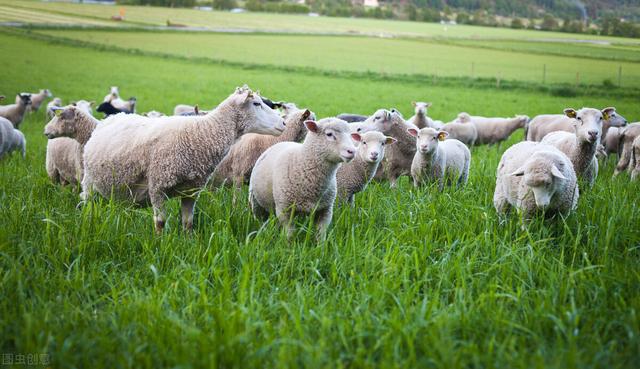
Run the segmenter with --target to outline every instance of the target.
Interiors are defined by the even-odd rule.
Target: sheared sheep
[[[359,192],[364,190],[375,174],[380,163],[384,157],[385,145],[390,145],[398,141],[394,138],[388,137],[381,133],[376,131],[365,132],[361,137],[357,136],[352,137],[359,143],[355,157],[351,162],[341,165],[336,174],[337,186],[337,197],[353,205],[354,203],[354,195]]]
[[[16,96],[16,103],[10,105],[0,106],[0,117],[3,117],[12,122],[14,128],[18,129],[20,124],[23,120],[28,107],[31,103],[31,94],[27,93],[21,93]]]
[[[408,131],[412,136],[417,137],[416,144],[417,149],[412,162],[411,173],[415,187],[428,183],[437,181],[439,190],[442,191],[444,188],[445,180],[449,186],[454,183],[459,186],[465,185],[468,179],[471,155],[469,150],[465,144],[456,139],[447,139],[449,132],[441,130],[440,131],[427,127],[420,130],[413,128],[409,128]]]
[[[529,117],[525,115],[519,115],[512,118],[489,117],[471,116],[466,113],[461,113],[457,116],[459,120],[467,120],[475,126],[477,133],[477,138],[475,144],[479,145],[488,144],[499,144],[509,138],[513,132],[520,128],[524,128],[529,121]]]
[[[326,118],[317,122],[309,120],[304,123],[309,131],[303,143],[281,142],[271,147],[260,156],[251,174],[249,189],[249,201],[254,215],[265,220],[271,211],[275,211],[277,218],[286,229],[289,237],[293,236],[294,228],[290,221],[292,215],[315,213],[315,221],[318,231],[318,239],[324,238],[326,229],[331,222],[334,202],[336,197],[336,173],[341,163],[352,160],[356,151],[351,138],[358,139],[360,134],[355,133],[349,134],[348,122],[335,118]]]
[[[22,157],[25,158],[26,154],[26,140],[24,134],[19,130],[14,128],[12,122],[5,118],[0,117],[0,159],[11,152],[20,149],[22,153]]]
[[[162,232],[166,222],[165,203],[168,198],[181,196],[183,229],[191,230],[193,225],[193,210],[199,192],[236,139],[243,134],[252,132],[277,135],[285,130],[284,122],[277,112],[265,105],[258,95],[245,86],[237,89],[214,110],[205,116],[148,118],[137,115],[117,115],[109,122],[104,122],[93,133],[84,150],[84,173],[81,198],[85,201],[94,190],[105,196],[111,196],[143,204],[150,202],[153,207],[156,232]]]
[[[475,125],[471,123],[469,118],[464,116],[459,116],[457,119],[444,125],[441,129],[443,131],[448,132],[449,138],[457,140],[461,142],[466,145],[472,146],[475,144],[478,137],[478,132]]]
[[[30,110],[33,111],[37,111],[40,109],[39,108],[46,98],[48,98],[52,97],[52,93],[47,89],[41,89],[38,93],[32,94],[31,95],[31,101]]]
[[[615,176],[626,170],[630,169],[629,163],[630,163],[633,151],[633,143],[636,137],[640,136],[640,123],[636,122],[629,125],[619,130],[619,137],[619,147],[618,151],[619,155],[619,160],[617,164],[614,172],[614,176]]]
[[[557,114],[550,115],[539,115],[533,118],[526,126],[526,139],[530,141],[541,141],[548,133],[556,131],[564,131],[572,133],[574,132],[574,124],[573,119],[565,115]],[[624,117],[617,113],[615,107],[608,107],[602,110],[603,119],[602,134],[603,139],[607,134],[610,127],[621,127],[627,124],[627,121]]]
[[[498,165],[496,183],[493,202],[497,212],[501,214],[507,213],[512,206],[523,212],[523,219],[525,223],[529,221],[537,211],[545,211],[546,216],[558,213],[566,215],[576,207],[579,195],[576,174],[570,160],[563,152],[548,144],[528,141],[515,144],[505,151]]]

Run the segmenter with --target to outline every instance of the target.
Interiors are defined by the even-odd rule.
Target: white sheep
[[[52,97],[52,93],[47,89],[41,89],[38,93],[32,94],[31,95],[31,101],[30,110],[33,111],[37,111],[45,99]]]
[[[295,229],[290,221],[292,213],[308,215],[315,212],[315,221],[318,231],[317,235],[319,239],[323,238],[332,218],[333,207],[336,196],[336,173],[341,163],[352,160],[356,151],[351,138],[360,137],[357,133],[350,133],[347,122],[336,118],[326,118],[317,122],[309,120],[305,122],[308,132],[303,143],[287,142],[278,143],[264,152],[257,161],[250,178],[249,199],[253,214],[265,220],[273,210],[281,224],[286,228],[288,236],[292,236]]]
[[[432,119],[428,117],[428,108],[432,106],[432,102],[417,102],[413,101],[412,104],[414,108],[414,115],[410,118],[409,118],[407,122],[412,124],[421,129],[426,127],[430,127],[435,128],[432,123]]]
[[[111,102],[114,97],[119,97],[119,88],[116,86],[112,86],[111,85],[109,94],[106,95],[103,101],[104,102]]]
[[[0,116],[12,122],[14,128],[18,129],[20,124],[23,120],[28,107],[31,103],[31,94],[27,93],[21,93],[16,96],[16,103],[10,105],[0,106]]]
[[[165,114],[154,110],[147,112],[142,114],[142,116],[148,117],[151,118],[157,118],[166,116]]]
[[[446,139],[449,134],[445,131],[439,131],[429,127],[419,130],[410,127],[408,131],[412,136],[417,137],[416,144],[417,149],[412,162],[411,173],[415,187],[428,183],[437,181],[440,192],[444,187],[445,181],[450,185],[454,183],[459,186],[465,185],[468,180],[471,156],[470,152],[467,146],[459,140],[453,139]]]
[[[450,138],[458,140],[466,145],[472,146],[475,144],[478,137],[478,132],[475,125],[471,123],[470,117],[467,115],[462,115],[466,113],[461,113],[457,118],[457,119],[444,125],[440,130],[448,132]]]
[[[525,127],[525,134],[526,140],[533,141],[541,141],[549,133],[559,131],[574,132],[574,124],[573,119],[565,115],[559,114],[548,114],[546,115],[539,115],[533,118]],[[608,107],[602,110],[603,119],[602,134],[602,138],[605,138],[610,127],[621,127],[627,124],[627,121],[624,117],[617,113],[615,107]]]
[[[245,86],[236,90],[215,109],[205,116],[178,116],[155,118],[148,118],[137,115],[118,114],[108,122],[103,122],[94,132],[84,148],[84,173],[81,198],[85,201],[94,190],[106,197],[111,196],[145,205],[149,201],[153,207],[156,232],[162,232],[166,220],[165,203],[168,198],[181,196],[183,229],[191,230],[193,225],[193,211],[197,195],[236,139],[243,134],[252,132],[279,135],[285,128],[283,119],[273,110],[263,103],[259,96]]]
[[[78,101],[72,102],[71,105],[75,106],[87,113],[88,115],[92,115],[93,113],[92,107],[95,105],[95,101],[79,100]]]
[[[631,174],[631,180],[637,180],[640,175],[640,135],[633,140],[632,146],[632,156],[630,162],[629,170],[631,171],[630,176]]]
[[[12,122],[5,118],[0,117],[0,159],[11,152],[15,150],[21,150],[24,159],[26,155],[26,140],[24,134],[19,130],[14,128]]]
[[[566,215],[576,207],[579,195],[576,174],[568,157],[561,151],[550,145],[536,142],[524,141],[514,145],[505,151],[498,165],[495,191],[493,200],[496,211],[500,214],[506,214],[512,206],[522,211],[524,223],[529,221],[537,211],[544,211],[546,215],[552,215],[556,213]]]
[[[614,176],[615,176],[626,170],[630,170],[630,163],[633,151],[633,143],[635,139],[640,136],[640,122],[630,124],[619,131],[619,160],[617,164],[614,172]]]
[[[604,111],[590,108],[583,108],[577,111],[570,108],[563,110],[567,116],[572,119],[573,128],[575,133],[571,133],[564,131],[558,131],[552,132],[546,135],[541,142],[551,145],[557,148],[569,157],[573,165],[574,170],[579,177],[585,179],[591,187],[597,178],[598,170],[598,162],[595,156],[599,145],[602,132],[603,117]]]
[[[389,137],[377,131],[371,131],[364,133],[361,137],[353,136],[354,140],[359,143],[355,157],[351,162],[341,165],[336,174],[337,186],[337,197],[353,205],[355,194],[364,190],[375,174],[384,156],[385,150],[385,146],[391,145],[397,141],[395,138]]]
[[[223,183],[232,184],[237,188],[241,187],[243,183],[248,183],[251,172],[258,158],[270,147],[280,142],[290,141],[293,142],[299,142],[303,140],[307,132],[304,123],[307,119],[315,120],[315,114],[305,108],[304,110],[291,111],[285,118],[285,123],[286,127],[283,133],[278,136],[255,134],[248,134],[244,135],[230,148],[229,152],[223,159],[217,167],[214,173],[214,185],[218,186]]]
[[[457,118],[470,121],[475,126],[477,133],[477,137],[475,144],[479,145],[488,144],[499,144],[509,138],[513,132],[520,128],[524,128],[529,121],[529,117],[525,115],[518,115],[512,118],[491,117],[471,116],[466,113],[460,113]]]

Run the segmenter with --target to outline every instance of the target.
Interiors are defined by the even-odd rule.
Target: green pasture
[[[296,239],[289,243],[273,217],[264,227],[252,217],[244,200],[233,206],[231,190],[204,191],[197,202],[194,234],[180,231],[177,200],[170,201],[168,227],[163,236],[154,235],[151,210],[99,198],[80,208],[77,190],[51,184],[45,173],[44,111],[31,114],[21,126],[28,140],[26,160],[14,154],[0,162],[0,352],[10,354],[48,354],[52,368],[370,368],[635,368],[640,360],[640,241],[638,197],[640,182],[631,183],[626,174],[612,179],[613,158],[604,163],[594,189],[581,188],[578,210],[565,219],[536,220],[524,230],[516,213],[501,222],[492,206],[496,166],[504,149],[523,138],[520,130],[500,147],[473,147],[470,182],[464,189],[414,189],[405,177],[394,191],[386,183],[374,184],[356,198],[356,207],[336,207],[326,243],[317,244],[304,221]],[[480,116],[557,113],[567,106],[614,106],[630,120],[640,120],[640,106],[635,98],[608,99],[598,95],[563,98],[533,91],[468,88],[412,82],[374,81],[253,66],[240,67],[54,44],[0,31],[0,95],[47,88],[66,102],[77,99],[100,100],[114,84],[124,96],[137,96],[140,111],[157,110],[169,113],[176,103],[197,103],[204,107],[214,106],[244,82],[273,99],[292,101],[324,118],[344,111],[370,113],[381,107],[398,107],[408,118],[412,100],[433,101],[430,116],[447,121],[463,110]],[[64,37],[95,37],[94,42],[126,41],[142,49],[153,33],[68,33]],[[186,36],[184,44],[200,44],[201,51],[212,53],[216,42],[254,44],[259,36]],[[280,63],[327,63],[304,54],[313,52],[300,41],[303,53],[281,53]],[[173,34],[156,34],[178,54],[187,50]],[[387,51],[377,54],[393,68],[401,61]],[[357,49],[360,37],[343,45]],[[257,52],[276,58],[265,46]],[[328,48],[330,38],[314,39]],[[431,44],[414,43],[411,47],[427,47]],[[46,9],[50,4],[29,3]]]

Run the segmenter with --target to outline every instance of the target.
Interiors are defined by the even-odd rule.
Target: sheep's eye
[[[375,119],[373,120],[377,120],[381,118],[377,116],[373,118]]]
[[[577,120],[582,121],[582,118],[580,117],[576,117]]]
[[[261,103],[259,102],[254,102],[253,105],[256,106],[261,106]]]
[[[327,135],[325,136],[329,137],[333,137],[333,133],[329,132],[325,134]]]
[[[362,144],[364,145],[368,144],[367,143],[363,141]]]
[[[385,146],[385,145],[384,141],[381,145],[381,146]]]

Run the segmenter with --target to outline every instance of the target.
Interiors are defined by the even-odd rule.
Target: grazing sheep
[[[525,115],[519,115],[512,118],[506,118],[492,117],[490,118],[478,116],[471,116],[466,113],[460,113],[457,119],[469,120],[475,127],[477,131],[477,137],[475,144],[481,145],[486,144],[499,144],[509,138],[513,132],[520,128],[524,128],[527,124],[529,120],[529,117]]]
[[[564,131],[558,131],[552,132],[546,135],[541,142],[554,146],[568,156],[572,163],[574,170],[578,177],[585,179],[592,187],[598,175],[598,162],[595,156],[601,138],[604,111],[590,108],[583,108],[578,111],[568,108],[563,111],[572,120],[575,134]]]
[[[640,135],[633,140],[632,146],[632,155],[629,168],[631,172],[631,180],[637,180],[640,175]]]
[[[551,115],[539,115],[533,118],[526,126],[526,139],[530,141],[541,141],[549,132],[559,131],[574,132],[573,125],[574,123],[572,118],[559,114],[555,114]],[[610,127],[621,127],[627,124],[627,120],[622,116],[617,113],[615,107],[608,107],[602,110],[603,120],[602,135],[603,139],[607,134]]]
[[[25,158],[26,154],[26,140],[24,134],[19,130],[14,128],[12,122],[5,118],[0,117],[0,159],[11,152],[20,149],[22,153],[22,157]]]
[[[380,163],[384,157],[385,145],[390,145],[396,142],[396,138],[388,137],[381,133],[376,131],[365,132],[361,137],[356,136],[352,137],[359,143],[355,157],[351,162],[341,165],[336,174],[337,186],[337,197],[353,205],[354,203],[354,195],[359,192],[364,190],[375,174]]]
[[[55,115],[55,108],[63,107],[62,106],[62,102],[61,98],[57,97],[56,97],[48,103],[46,109],[46,115],[49,120],[53,119]]]
[[[83,150],[85,145],[100,122],[82,108],[71,105],[65,108],[59,108],[55,109],[55,117],[44,127],[44,133],[49,139],[47,144],[46,165],[47,173],[52,182],[63,184],[79,184],[82,178],[83,172]]]
[[[433,125],[431,118],[429,118],[427,114],[427,109],[433,104],[429,102],[417,102],[413,101],[412,104],[414,108],[415,114],[410,118],[409,118],[408,122],[414,125],[420,129],[428,127],[436,128]]]
[[[478,132],[476,126],[463,116],[451,122],[444,125],[441,129],[443,131],[448,132],[448,136],[452,139],[458,140],[466,145],[472,146],[475,144],[478,137]]]
[[[631,159],[633,151],[633,143],[636,137],[640,136],[640,122],[630,124],[619,131],[619,150],[618,148],[619,159],[614,172],[614,176],[615,176],[626,170],[630,168],[629,166]]]
[[[163,113],[153,110],[142,114],[142,116],[153,118],[165,117],[166,115]]]
[[[303,140],[307,131],[303,123],[308,119],[315,120],[315,114],[306,109],[293,112],[285,117],[285,131],[279,136],[255,134],[247,134],[243,136],[230,148],[229,152],[223,159],[217,167],[214,173],[214,185],[219,185],[225,183],[233,184],[236,188],[240,188],[243,183],[248,183],[251,172],[258,158],[270,147],[280,142],[290,141],[293,142],[299,142]]]
[[[52,97],[52,93],[47,89],[41,89],[38,93],[32,94],[31,95],[31,101],[30,110],[35,112],[36,111],[37,111],[46,98],[48,98]]]
[[[348,113],[342,113],[335,117],[339,119],[343,120],[349,123],[353,123],[364,122],[368,117],[364,115]]]
[[[31,95],[28,93],[21,93],[16,96],[16,103],[10,105],[0,106],[0,116],[5,118],[12,122],[14,128],[18,129],[20,124],[23,120],[28,107],[31,103]]]
[[[500,214],[506,214],[512,206],[522,211],[524,223],[529,221],[537,211],[544,210],[547,215],[552,215],[558,213],[566,215],[576,207],[579,195],[576,174],[568,157],[561,151],[550,145],[542,143],[526,141],[515,144],[505,151],[498,165],[495,191],[493,200],[496,211]]]
[[[471,156],[469,149],[460,141],[456,139],[446,139],[450,134],[446,131],[439,131],[428,127],[420,130],[413,128],[409,128],[408,131],[412,136],[417,137],[416,144],[417,149],[412,162],[411,173],[415,187],[428,183],[437,181],[439,190],[442,191],[446,180],[449,185],[455,183],[459,186],[465,185],[468,179]]]
[[[410,128],[418,128],[411,124],[406,122],[398,111],[394,109],[390,111],[384,109],[380,109],[369,118],[361,128],[362,133],[373,130],[381,132],[386,135],[397,139],[397,143],[389,147],[385,156],[382,167],[378,169],[375,178],[379,180],[385,177],[389,180],[391,188],[397,187],[397,179],[404,175],[409,175],[411,170],[411,166],[416,150],[416,138],[407,131]]]
[[[84,150],[84,173],[81,198],[85,201],[94,190],[107,197],[111,195],[118,199],[128,200],[142,205],[150,202],[153,207],[156,232],[162,232],[166,220],[165,203],[168,198],[181,196],[183,229],[192,230],[193,212],[197,195],[236,139],[243,134],[252,132],[279,135],[285,130],[284,122],[277,112],[265,105],[257,94],[245,86],[237,89],[214,110],[205,116],[148,118],[137,115],[117,115],[109,122],[104,122],[93,133]]]
[[[332,218],[333,207],[336,196],[336,173],[341,162],[348,162],[353,159],[356,149],[353,144],[352,138],[357,140],[360,136],[356,133],[349,134],[348,122],[335,118],[326,118],[317,122],[309,120],[304,122],[308,132],[303,143],[281,142],[271,147],[262,154],[256,163],[250,178],[249,199],[253,214],[257,217],[264,219],[268,218],[269,213],[274,210],[279,221],[286,229],[289,237],[293,236],[294,228],[290,221],[292,215],[315,213],[315,220],[318,231],[317,238],[322,239]]]

